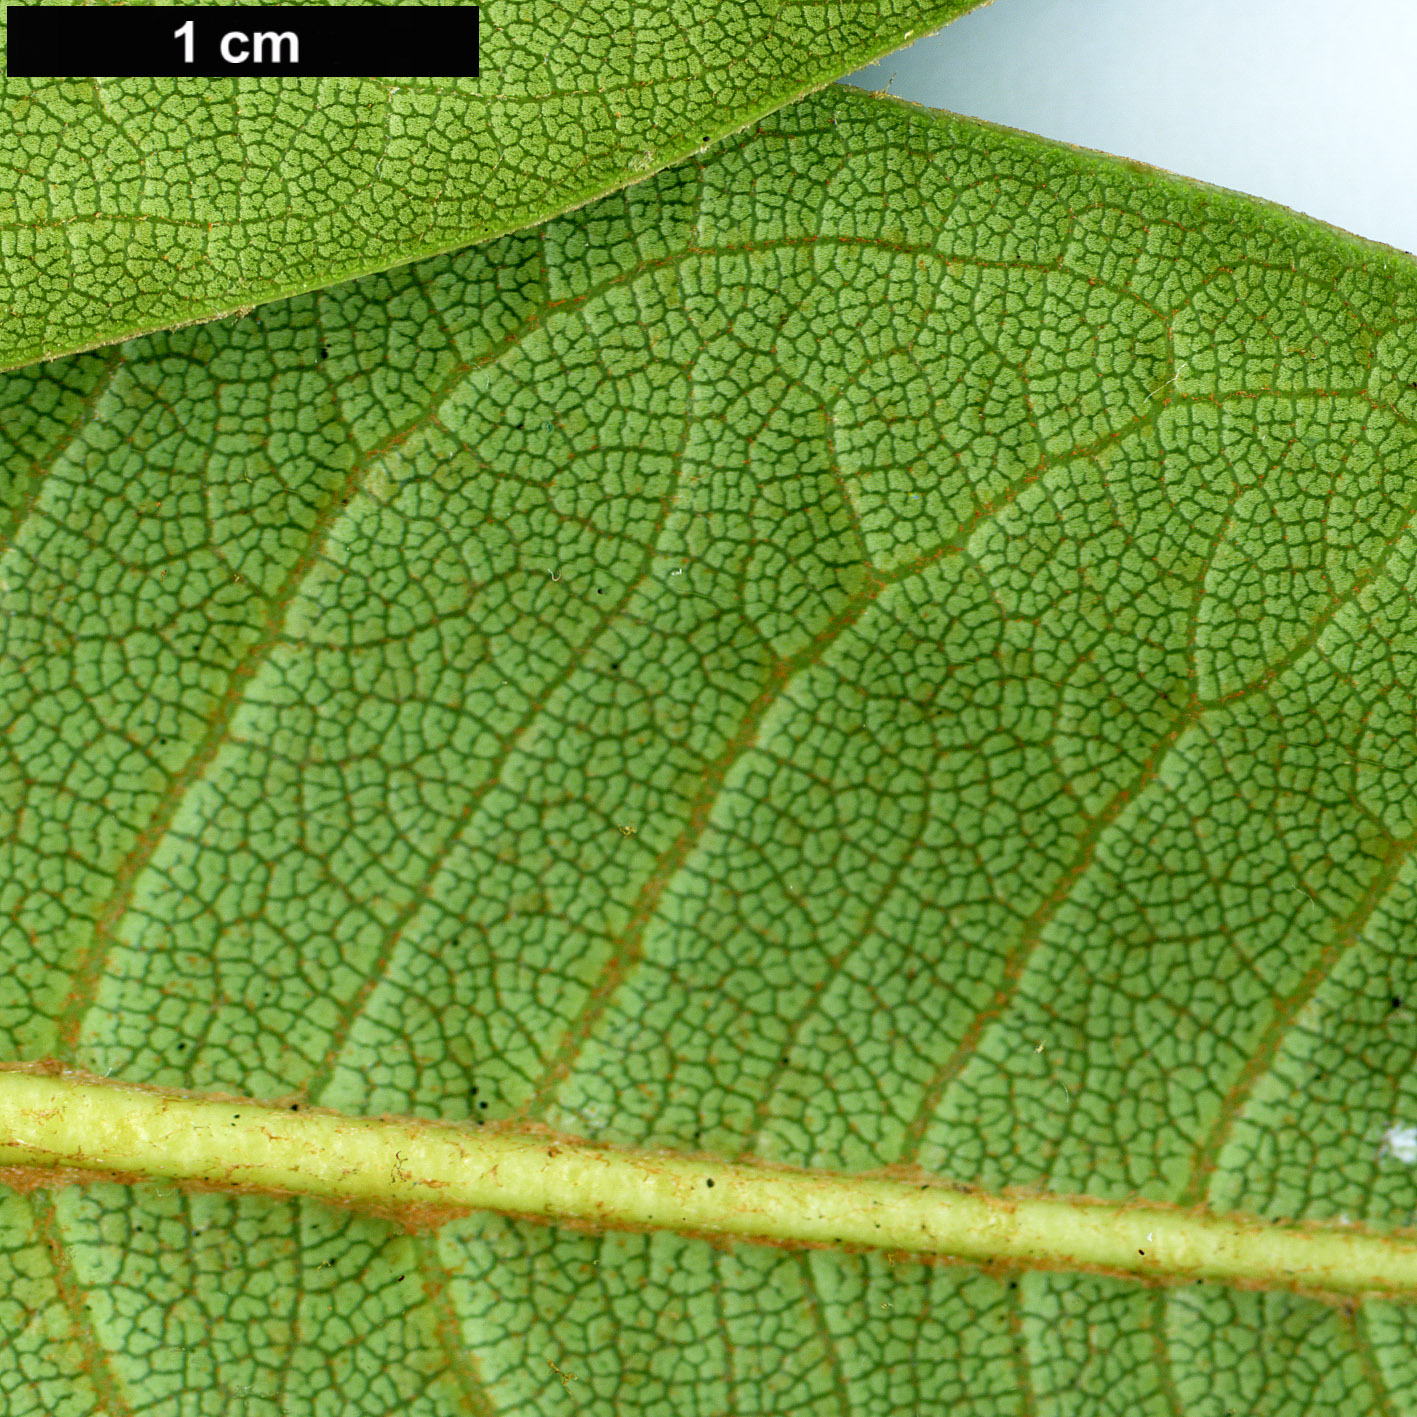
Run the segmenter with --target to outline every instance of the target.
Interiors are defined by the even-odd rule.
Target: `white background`
[[[1019,0],[999,0],[853,76],[845,82],[1123,156],[1279,202],[1371,239],[1417,252],[1417,0]]]

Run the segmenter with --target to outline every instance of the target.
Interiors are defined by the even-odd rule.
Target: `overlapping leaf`
[[[853,1170],[906,1161],[972,1184],[1195,1202],[1280,1216],[1406,1225],[1417,1185],[1383,1137],[1415,1118],[1413,979],[1417,440],[1417,274],[1410,261],[1254,204],[993,130],[838,91],[807,100],[707,156],[532,232],[212,324],[9,375],[0,390],[11,534],[0,575],[6,628],[5,1047],[140,1081],[457,1119],[529,1116],[582,1136]],[[4,1209],[8,1350],[0,1380],[16,1411],[359,1412],[1400,1412],[1417,1403],[1411,1310],[1382,1302],[1349,1311],[1286,1294],[950,1269],[637,1235],[596,1237],[481,1216],[418,1238],[320,1205],[105,1185],[11,1199]]]
[[[481,5],[481,78],[0,80],[0,125],[6,134],[0,176],[0,370],[158,328],[201,320],[477,241],[544,219],[654,172],[788,101],[973,8],[980,0],[869,3],[627,4],[624,0]]]

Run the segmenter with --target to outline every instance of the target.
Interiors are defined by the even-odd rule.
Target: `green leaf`
[[[594,0],[574,5],[494,1],[481,5],[481,77],[443,79],[0,79],[0,124],[8,134],[0,172],[0,370],[223,314],[511,232],[643,178],[810,91],[976,7],[982,0],[885,0],[881,3],[724,5]]]
[[[1417,634],[1417,266],[1270,207],[1003,131],[837,90],[808,99],[707,155],[537,230],[218,322],[10,374],[0,385],[9,535],[0,581],[6,640],[4,1050],[140,1085],[464,1124],[588,1148],[666,1149],[764,1175],[877,1172],[1008,1202],[1163,1206],[1184,1239],[1211,1215],[1313,1223],[1334,1253],[1404,1253],[1417,1196],[1415,661]],[[14,1412],[535,1412],[1402,1413],[1417,1405],[1416,1314],[1397,1293],[1346,1306],[1292,1291],[1277,1264],[1226,1283],[1164,1285],[1066,1269],[1061,1247],[979,1268],[783,1243],[718,1248],[695,1234],[589,1231],[476,1211],[433,1227],[318,1200],[171,1187],[175,1157],[126,1181],[14,1190],[0,1206],[1,1385]],[[4,1160],[32,1141],[7,1113]]]

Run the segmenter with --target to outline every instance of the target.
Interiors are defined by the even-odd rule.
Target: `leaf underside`
[[[537,230],[225,320],[10,374],[3,380],[6,904],[0,1031],[8,1057],[59,1057],[130,1081],[453,1120],[528,1118],[586,1138],[855,1172],[900,1163],[978,1186],[1181,1202],[1266,1216],[1407,1226],[1417,1200],[1403,1127],[1414,1119],[1414,636],[1417,632],[1417,272],[1411,261],[1249,202],[998,130],[836,90],[808,99],[702,157]],[[876,1256],[710,1246],[677,1234],[597,1236],[479,1215],[419,1236],[317,1203],[100,1184],[0,1202],[0,1389],[19,1412],[637,1412],[1400,1413],[1417,1409],[1417,1310],[1376,1300],[1346,1310],[1288,1294],[898,1263]]]
[[[242,309],[516,230],[643,178],[789,101],[976,7],[981,0],[894,0],[826,6],[798,1],[734,4],[592,0],[569,6],[547,0],[493,0],[480,6],[481,78],[0,79],[0,126],[7,135],[0,161],[0,369]]]

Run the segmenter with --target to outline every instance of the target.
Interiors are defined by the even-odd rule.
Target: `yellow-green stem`
[[[481,1208],[610,1228],[664,1228],[782,1244],[859,1246],[972,1261],[1120,1272],[1148,1278],[1203,1279],[1347,1293],[1417,1293],[1417,1242],[1344,1227],[1279,1226],[1157,1205],[1100,1203],[1081,1198],[983,1194],[950,1186],[727,1163],[660,1152],[619,1150],[530,1132],[503,1132],[415,1120],[360,1118],[158,1092],[74,1078],[0,1070],[0,1165],[55,1166],[300,1193],[361,1204]]]

